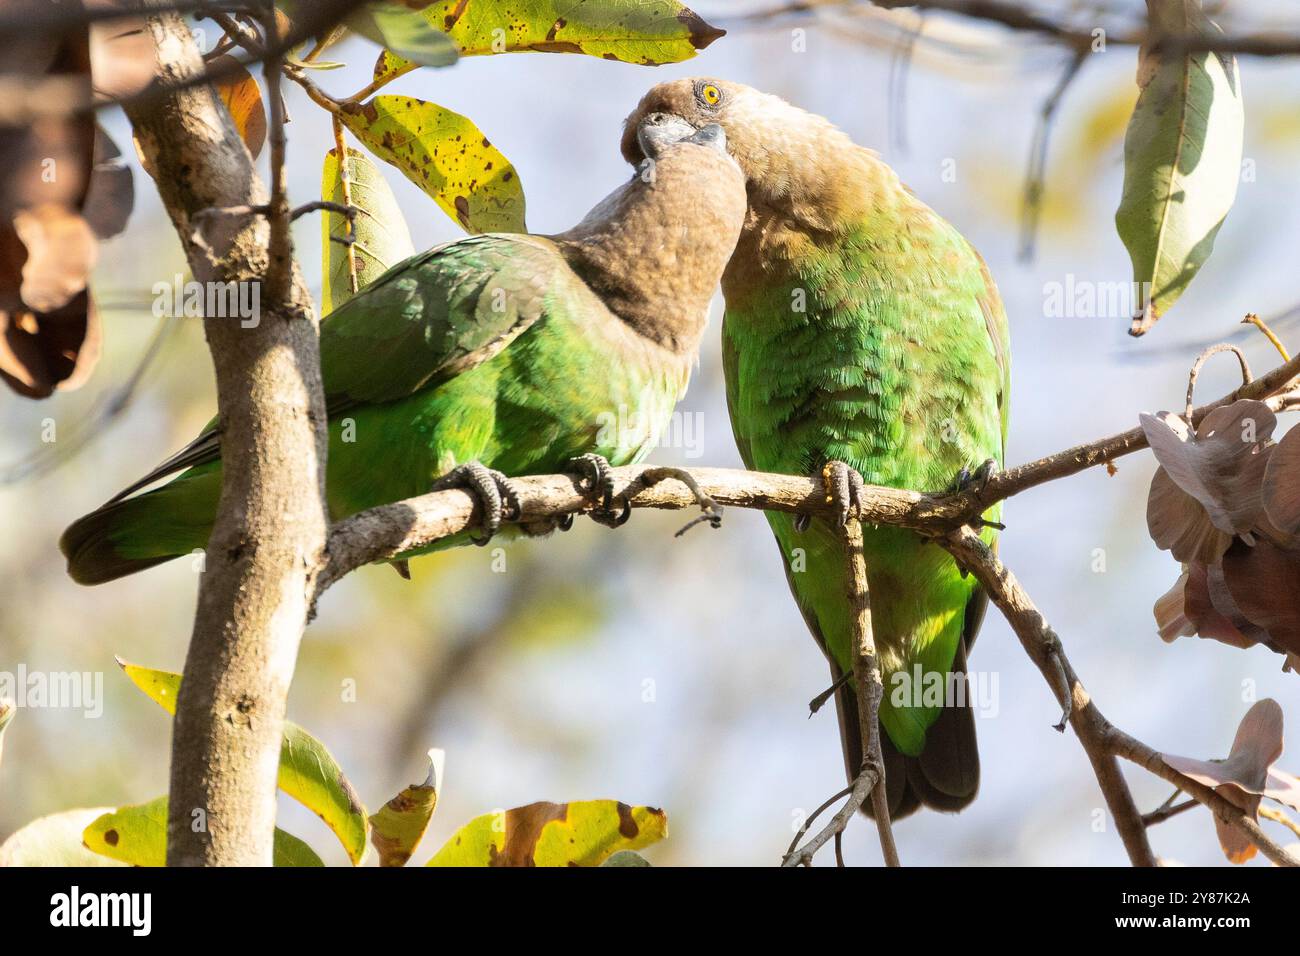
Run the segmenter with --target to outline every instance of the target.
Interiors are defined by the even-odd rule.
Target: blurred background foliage
[[[552,539],[416,559],[410,584],[385,567],[363,569],[327,594],[303,644],[289,716],[327,742],[371,807],[422,775],[426,748],[446,748],[447,782],[423,850],[434,850],[461,822],[499,807],[606,796],[668,809],[670,838],[646,852],[656,864],[775,864],[801,818],[843,784],[833,713],[807,718],[807,701],[825,687],[828,672],[792,604],[762,516],[733,509],[719,532],[701,528],[674,540],[681,515],[640,512],[618,533],[584,521]],[[970,45],[921,44],[906,71],[896,51],[907,38],[869,19],[839,15],[741,22],[756,3],[698,3],[699,14],[731,32],[692,62],[651,69],[575,56],[481,57],[403,77],[388,90],[426,97],[470,116],[521,172],[534,232],[561,231],[629,174],[617,151],[621,120],[653,82],[707,73],[754,85],[829,117],[861,143],[877,148],[919,195],[957,225],[989,261],[1011,316],[1014,357],[1009,462],[1018,463],[1137,424],[1137,412],[1181,407],[1187,367],[1203,345],[1231,336],[1262,370],[1277,363],[1271,345],[1235,324],[1249,310],[1266,316],[1293,350],[1300,341],[1295,274],[1300,231],[1300,63],[1247,58],[1242,64],[1251,181],[1244,181],[1211,259],[1172,317],[1139,342],[1126,336],[1127,317],[1046,318],[1045,282],[1127,282],[1130,263],[1111,222],[1120,195],[1122,129],[1134,99],[1135,50],[1117,47],[1091,57],[1063,100],[1052,143],[1036,259],[1017,261],[1021,190],[1037,114],[1068,56],[1049,45],[960,21],[932,19]],[[157,330],[150,287],[185,271],[179,248],[149,181],[137,167],[137,210],[125,234],[104,244],[95,279],[105,323],[105,355],[90,385],[39,404],[0,395],[0,529],[0,670],[103,671],[106,703],[98,721],[64,710],[24,710],[9,729],[0,776],[0,835],[60,808],[141,802],[167,783],[169,720],[116,670],[112,655],[180,671],[193,611],[197,575],[184,560],[93,590],[71,584],[55,543],[62,528],[195,435],[215,406],[200,322],[179,319],[126,411],[53,471],[16,481],[13,466],[40,451],[47,418],[69,436],[133,370]],[[1300,684],[1262,647],[1245,653],[1195,638],[1164,646],[1155,634],[1150,605],[1177,577],[1177,565],[1149,542],[1143,516],[1153,460],[1145,453],[1027,493],[1008,504],[1002,555],[1048,615],[1106,716],[1160,750],[1210,757],[1226,755],[1237,722],[1255,697],[1273,696],[1297,720]],[[1125,860],[1079,745],[1049,729],[1060,715],[1004,621],[990,613],[970,666],[997,676],[998,710],[978,723],[985,778],[978,802],[957,818],[924,813],[897,825],[905,863],[1117,864]],[[699,447],[662,447],[653,461],[738,467],[726,413],[716,330],[680,412],[692,421]],[[287,83],[292,200],[316,199],[331,128],[325,116]],[[1190,864],[1222,861],[1206,812],[1198,809],[1152,831],[1159,853]],[[456,237],[458,228],[404,177],[386,169],[419,249]],[[345,862],[339,845],[316,819],[282,796],[281,825],[308,841],[328,863]],[[352,39],[331,54],[350,65],[319,80],[341,94],[367,82],[374,49]],[[1289,3],[1224,4],[1241,31],[1282,25]],[[319,225],[308,216],[295,225],[300,263],[319,289]],[[844,842],[849,862],[879,858],[870,826],[854,824]],[[1202,375],[1199,395],[1209,399],[1235,386],[1235,364],[1225,360]],[[1130,770],[1138,802],[1149,810],[1168,796],[1165,783]],[[124,118],[110,113],[106,126],[119,143],[130,142]],[[794,52],[791,29],[806,29],[806,52]]]

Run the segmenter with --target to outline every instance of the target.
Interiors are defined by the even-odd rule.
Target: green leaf
[[[113,808],[100,807],[72,809],[39,818],[9,836],[0,847],[0,867],[82,867],[119,866],[124,864],[92,852],[83,845],[82,835],[87,825]]]
[[[126,806],[104,812],[85,827],[82,836],[85,846],[96,854],[131,865],[149,867],[165,866],[168,799],[164,796],[144,804]],[[322,861],[305,842],[277,828],[273,838],[273,864],[278,867],[322,867]]]
[[[348,29],[418,65],[437,67],[449,65],[459,59],[456,45],[421,10],[427,4],[418,0],[381,1],[366,4],[351,12],[343,22]],[[281,31],[288,32],[295,23],[301,22],[310,8],[311,0],[275,0],[282,13]],[[331,32],[322,47],[326,49],[346,33],[339,27]]]
[[[560,804],[540,802],[511,810],[479,816],[459,829],[426,865],[431,866],[598,866],[617,851],[640,849],[667,836],[667,818],[663,810],[642,806],[632,807],[610,799]]]
[[[349,148],[347,152],[352,205],[360,210],[355,217],[355,241],[353,245],[359,288],[363,288],[393,265],[414,254],[415,250],[399,205],[378,167],[359,151]],[[344,238],[347,233],[347,219],[339,213],[327,212],[322,217],[322,315],[327,315],[353,296],[349,279],[347,247],[330,237]],[[342,204],[344,199],[336,150],[326,153],[322,179],[322,199]]]
[[[526,232],[524,196],[519,178],[511,164],[469,119],[435,104],[404,96],[380,95],[363,104],[345,103],[340,119],[375,155],[398,168],[465,229],[472,232]]]
[[[372,842],[379,854],[380,867],[400,867],[405,865],[423,837],[436,806],[439,770],[443,754],[441,750],[433,749],[428,752],[430,768],[425,782],[406,787],[370,818]]]
[[[457,47],[445,33],[437,28],[418,10],[408,8],[397,2],[370,3],[352,13],[344,21],[350,29],[407,60],[423,66],[441,67],[454,63],[458,58]]]
[[[447,32],[463,57],[514,52],[574,53],[644,65],[656,65],[687,60],[725,34],[676,0],[604,0],[598,3],[576,0],[441,0],[424,8],[424,15],[436,28]]]
[[[1129,332],[1141,336],[1177,301],[1211,253],[1215,237],[1234,200],[1241,172],[1244,116],[1236,59],[1207,51],[1183,55],[1142,50],[1137,80],[1140,91],[1125,137],[1123,194],[1115,219],[1118,233],[1128,249],[1141,299]],[[1221,35],[1221,31],[1202,14],[1199,0],[1149,0],[1149,10],[1160,31],[1171,36]]]
[[[292,722],[285,721],[279,766],[278,787],[317,814],[336,835],[354,864],[359,864],[366,851],[368,823],[365,809],[355,791],[324,744]],[[128,677],[149,697],[174,716],[181,675],[130,664],[118,658],[118,662]]]

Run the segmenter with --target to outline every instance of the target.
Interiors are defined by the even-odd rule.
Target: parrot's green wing
[[[519,235],[481,235],[449,243],[395,265],[323,321],[321,336],[322,376],[331,413],[357,403],[383,403],[401,398],[474,367],[500,351],[544,314],[549,295],[573,274],[555,246],[545,239]]]
[[[1004,459],[1005,455],[1005,442],[1008,424],[1010,377],[1010,339],[1008,322],[1005,309],[995,283],[982,256],[967,242],[968,248],[979,265],[984,285],[984,292],[977,299],[985,320],[1001,379],[1001,385],[996,398],[1001,417]]]
[[[525,235],[489,234],[469,237],[439,246],[396,264],[321,322],[321,366],[329,416],[361,404],[390,402],[452,377],[487,360],[544,315],[550,296],[576,278],[554,245],[547,240]],[[109,501],[120,501],[166,476],[220,459],[220,428],[215,418],[194,441]]]

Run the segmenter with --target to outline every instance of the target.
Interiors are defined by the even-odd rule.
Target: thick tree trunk
[[[203,321],[216,372],[224,470],[222,494],[208,550],[173,732],[167,860],[169,865],[271,865],[277,768],[286,697],[328,528],[323,479],[326,444],[314,305],[286,245],[271,252],[267,217],[211,214],[195,219],[204,210],[266,205],[269,197],[224,107],[208,85],[200,85],[134,105],[128,111],[145,158],[186,251],[196,282],[256,284],[261,301],[257,323],[208,315]],[[183,81],[204,68],[186,23],[174,14],[162,13],[148,20],[163,82]]]

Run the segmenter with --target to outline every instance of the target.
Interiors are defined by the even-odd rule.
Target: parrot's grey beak
[[[644,156],[648,158],[657,158],[664,149],[679,142],[689,142],[726,151],[726,135],[718,124],[710,124],[698,130],[682,117],[672,113],[654,112],[642,119],[637,128],[637,141]]]

